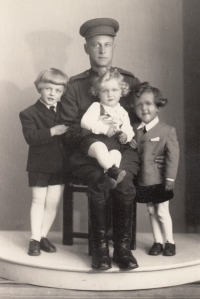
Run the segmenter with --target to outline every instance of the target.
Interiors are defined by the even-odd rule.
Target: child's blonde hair
[[[40,93],[42,88],[43,88],[46,83],[49,83],[57,85],[63,85],[65,89],[68,81],[68,78],[66,74],[60,70],[53,68],[48,69],[50,70],[45,70],[41,71],[36,80],[34,83],[38,92]]]
[[[129,92],[130,90],[129,85],[128,83],[124,81],[124,77],[121,75],[117,69],[113,69],[115,70],[109,70],[105,71],[102,75],[100,73],[99,75],[101,76],[94,78],[92,88],[91,86],[90,93],[94,96],[98,96],[100,89],[102,84],[109,81],[113,79],[115,79],[117,80],[122,91],[122,96],[126,96]]]

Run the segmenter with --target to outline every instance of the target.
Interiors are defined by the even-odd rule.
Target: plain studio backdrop
[[[192,0],[91,0],[0,0],[0,101],[1,105],[0,114],[0,178],[1,182],[0,195],[0,230],[30,230],[29,216],[31,201],[31,194],[28,184],[26,169],[28,146],[25,142],[19,118],[19,112],[37,101],[39,97],[33,83],[40,71],[52,67],[60,69],[70,76],[83,72],[90,67],[88,57],[84,51],[84,40],[79,34],[79,27],[87,20],[100,17],[108,17],[116,19],[120,25],[120,29],[117,35],[113,66],[118,66],[133,73],[141,82],[146,81],[160,89],[169,102],[160,115],[161,120],[165,121],[169,124],[176,127],[180,146],[180,161],[177,181],[175,188],[175,196],[170,205],[175,232],[186,232],[188,228],[198,224],[198,221],[192,221],[198,206],[199,185],[197,180],[198,162],[197,155],[200,141],[196,139],[199,128],[193,128],[198,121],[198,105],[197,101],[199,74],[199,68],[197,61],[200,55],[198,50],[200,31],[198,9],[200,1]],[[77,195],[74,211],[75,215],[75,227],[87,230],[87,200],[85,196]],[[151,232],[150,225],[145,205],[138,205],[137,220],[137,232]],[[52,230],[62,231],[62,202]],[[191,198],[190,207],[187,202]],[[193,218],[188,217],[191,213]]]

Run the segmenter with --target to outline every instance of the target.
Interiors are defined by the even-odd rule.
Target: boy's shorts
[[[51,173],[33,172],[28,172],[29,186],[30,187],[36,187],[36,186],[40,187],[44,187],[56,185],[60,185],[65,184],[67,180],[67,176],[66,173],[62,172],[55,173]]]
[[[96,134],[92,133],[82,138],[81,143],[81,148],[84,154],[87,155],[89,149],[92,144],[99,141],[103,143],[107,146],[109,152],[110,151],[115,149],[120,151],[121,149],[121,145],[117,139],[117,138],[119,134],[115,134],[114,136],[110,137],[107,136],[102,134]]]

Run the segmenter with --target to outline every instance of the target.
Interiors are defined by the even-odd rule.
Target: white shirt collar
[[[39,99],[41,103],[45,105],[49,110],[51,106],[54,106],[55,107],[55,111],[57,107],[57,101],[55,104],[51,105],[46,104],[40,99]]]
[[[145,125],[146,127],[146,131],[148,131],[154,127],[159,121],[159,118],[157,117],[150,122],[151,123],[145,124],[144,122],[140,122],[142,123],[138,126],[137,130],[143,128]]]
[[[107,106],[101,103],[100,103],[105,109],[106,112],[110,112],[114,110],[114,111],[118,111],[121,107],[121,105],[119,103],[114,107]]]

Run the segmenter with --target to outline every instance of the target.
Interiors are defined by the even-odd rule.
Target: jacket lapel
[[[39,99],[37,103],[38,110],[42,112],[43,114],[44,112],[44,115],[54,120],[55,120],[55,117],[57,117],[53,114],[51,110],[46,107]]]

